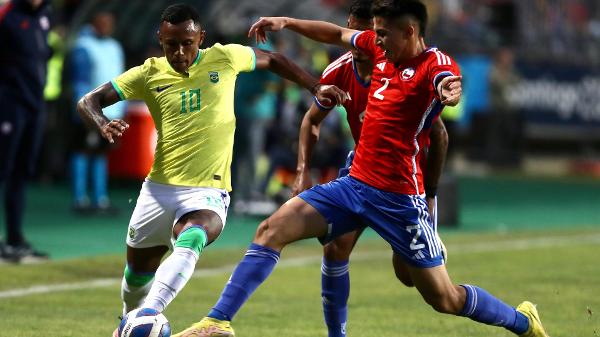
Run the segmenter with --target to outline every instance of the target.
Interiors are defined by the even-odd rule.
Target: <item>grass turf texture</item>
[[[537,304],[546,327],[552,336],[600,336],[600,321],[597,314],[600,310],[600,269],[596,260],[600,247],[600,229],[590,229],[536,231],[505,234],[481,233],[443,233],[450,255],[449,270],[454,282],[479,285],[513,305],[527,298]],[[109,336],[118,322],[116,316],[120,313],[119,284],[123,265],[122,256],[112,256],[50,262],[42,265],[0,266],[0,295],[11,289],[43,285],[78,282],[100,278],[111,278],[108,286],[7,298],[0,298],[0,336],[24,337],[35,336]],[[359,243],[352,260],[350,270],[352,287],[349,305],[350,318],[348,328],[349,336],[372,337],[379,336],[464,337],[513,336],[504,329],[484,326],[467,319],[438,314],[425,304],[414,289],[405,288],[395,279],[391,265],[391,253],[387,245],[378,239],[367,239]],[[320,247],[313,239],[286,248],[274,273],[242,309],[233,323],[239,337],[274,336],[302,337],[326,336],[321,310],[320,295]],[[192,279],[186,287],[165,312],[175,333],[199,320],[215,302],[230,274],[227,270],[214,269],[236,264],[243,255],[243,248],[207,249],[196,268],[209,275]]]
[[[489,177],[458,177],[460,215],[459,231],[511,231],[517,229],[542,229],[581,226],[600,226],[600,180],[585,178],[537,178],[514,176],[493,176]],[[77,216],[70,211],[70,193],[67,185],[46,186],[42,185],[31,186],[28,191],[28,201],[24,227],[28,239],[39,249],[50,253],[52,259],[64,259],[87,256],[96,256],[124,252],[127,226],[139,192],[140,183],[131,182],[115,184],[111,191],[112,203],[121,210],[117,215],[98,217]],[[220,248],[233,248],[246,247],[252,238],[259,219],[235,217],[230,213],[226,229],[214,246]],[[0,226],[0,238],[5,227]],[[0,215],[3,219],[3,208],[0,208]],[[446,201],[440,200],[441,205]]]

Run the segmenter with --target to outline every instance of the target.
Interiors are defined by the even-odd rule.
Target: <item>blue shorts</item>
[[[417,195],[408,195],[383,191],[368,185],[350,176],[343,176],[326,184],[316,186],[301,193],[299,197],[315,208],[329,223],[328,234],[320,240],[325,243],[343,234],[353,231],[366,225],[370,227],[392,246],[393,251],[403,257],[406,262],[421,268],[428,268],[443,264],[443,258],[441,252],[441,245],[437,237],[424,197]]]

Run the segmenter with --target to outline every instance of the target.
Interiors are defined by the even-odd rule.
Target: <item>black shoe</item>
[[[18,263],[19,259],[18,255],[14,254],[14,251],[11,247],[0,241],[0,264],[5,263]]]
[[[10,262],[5,255],[5,246],[4,242],[0,241],[0,265],[6,263],[6,262]]]
[[[24,243],[19,245],[14,246],[10,245],[5,245],[5,254],[11,262],[18,263],[37,263],[49,260],[49,256],[47,253],[39,251],[35,249],[28,243]]]

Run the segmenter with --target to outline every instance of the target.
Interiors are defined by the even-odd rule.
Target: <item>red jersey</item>
[[[398,65],[390,62],[386,59],[384,50],[375,45],[376,32],[364,31],[355,34],[352,38],[353,46],[368,55],[374,63],[371,84],[361,137],[350,172],[351,176],[380,190],[411,195],[424,193],[422,166],[417,164],[421,162],[423,150],[427,143],[429,130],[435,118],[439,116],[443,108],[436,89],[438,84],[444,77],[461,74],[455,61],[435,48],[428,49],[421,54]]]
[[[370,82],[365,82],[359,77],[353,57],[351,52],[347,52],[329,65],[323,72],[319,83],[330,85],[334,85],[347,93],[347,100],[343,105],[347,113],[347,118],[355,144],[358,144],[360,136],[369,90]],[[334,108],[325,106],[315,99],[317,106],[325,111]]]

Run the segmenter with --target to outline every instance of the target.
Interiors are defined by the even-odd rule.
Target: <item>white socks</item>
[[[153,283],[154,282],[149,282],[145,285],[140,287],[135,287],[128,284],[124,276],[122,280],[121,291],[121,297],[123,301],[123,317],[130,311],[135,309],[141,306]]]
[[[136,307],[153,308],[161,313],[165,308],[175,297],[178,293],[185,285],[194,272],[195,266],[199,256],[195,251],[189,248],[180,247],[176,247],[168,258],[163,261],[157,270],[154,281],[151,284],[150,290],[145,300],[142,305]]]

